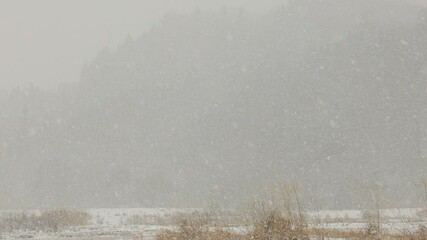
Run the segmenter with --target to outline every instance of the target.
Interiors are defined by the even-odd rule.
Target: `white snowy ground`
[[[0,233],[0,239],[37,239],[60,240],[65,239],[74,240],[85,240],[92,239],[99,240],[122,239],[132,239],[136,236],[143,236],[143,239],[151,239],[157,233],[162,230],[176,228],[172,226],[146,225],[126,225],[126,219],[131,216],[160,217],[166,218],[174,215],[178,213],[192,213],[198,209],[147,209],[139,208],[137,209],[88,209],[87,212],[92,216],[91,225],[80,227],[71,227],[55,233],[51,232],[18,231],[10,233]],[[329,229],[349,230],[361,230],[366,228],[366,223],[362,222],[363,211],[352,210],[340,211],[330,211],[322,210],[318,211],[307,212],[307,215],[310,220],[310,227]],[[421,224],[427,225],[427,216],[419,216],[423,209],[389,209],[380,211],[383,220],[382,229],[389,232],[396,233],[402,233],[414,231]],[[237,232],[242,232],[247,231],[248,227],[235,227],[229,230]],[[6,211],[1,212],[0,215]]]

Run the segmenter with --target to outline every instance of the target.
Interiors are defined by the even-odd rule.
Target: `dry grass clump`
[[[256,217],[253,224],[255,228],[249,233],[250,239],[271,240],[279,240],[302,239],[308,239],[306,224],[298,219],[300,218],[295,218],[290,215],[285,215],[277,208],[271,208],[262,203],[258,210],[257,209]]]
[[[181,219],[178,231],[165,231],[157,235],[157,240],[175,239],[177,240],[200,239],[216,239],[245,240],[255,239],[260,240],[281,240],[308,239],[307,223],[299,193],[299,187],[296,185],[286,185],[279,189],[280,198],[272,197],[272,199],[279,199],[279,201],[257,201],[253,206],[250,213],[249,212],[251,229],[248,233],[242,234],[233,233],[222,228],[216,228],[210,229],[213,217],[202,214],[188,218]]]
[[[145,238],[141,235],[136,235],[132,237],[132,240],[142,240]]]
[[[220,229],[210,229],[211,218],[205,214],[193,214],[191,217],[181,218],[179,226],[177,230],[167,230],[163,231],[156,236],[156,240],[239,240],[248,239],[245,236],[233,233],[229,231]]]
[[[279,199],[276,201],[264,201],[258,202],[254,205],[252,213],[252,224],[254,227],[253,231],[249,234],[251,239],[272,240],[308,239],[307,225],[308,226],[306,217],[304,213],[304,207],[301,200],[299,186],[295,184],[291,185],[286,184],[278,189],[279,197],[272,197],[272,199]]]
[[[132,215],[126,218],[125,223],[125,225],[143,225],[148,223],[146,222],[148,222],[146,217],[142,215],[138,215],[134,214],[136,215]]]
[[[160,233],[156,236],[156,240],[234,240],[250,240],[254,239],[261,240],[281,240],[304,239],[308,239],[308,232],[298,227],[290,220],[285,218],[277,211],[266,212],[258,221],[252,230],[244,234],[233,233],[225,228],[211,228],[209,224],[210,222],[204,217],[200,218],[196,217],[185,219],[183,219],[177,230],[167,230]]]
[[[307,235],[310,236],[314,237],[317,239],[367,239],[365,233],[362,231],[347,231],[336,229],[308,229],[310,230],[306,230]]]
[[[58,227],[71,226],[79,226],[88,225],[88,224],[90,220],[90,215],[86,212],[78,210],[74,210],[61,208],[60,209],[56,209],[48,210],[42,212],[40,218],[44,221],[50,224],[57,225]]]
[[[425,225],[419,225],[417,230],[411,233],[408,233],[404,235],[402,239],[415,240],[427,240],[427,226]]]
[[[19,212],[15,213],[11,213],[5,214],[0,218],[0,232],[11,232],[17,230],[36,230],[40,228],[40,221],[39,217],[34,214],[28,214],[24,212]]]
[[[312,238],[319,239],[342,239],[365,240],[377,239],[382,240],[427,240],[426,238],[420,238],[416,237],[411,234],[405,234],[407,235],[399,234],[389,234],[385,233],[381,234],[371,234],[365,230],[364,231],[360,230],[351,230],[329,229],[311,229],[307,230],[307,234]]]
[[[29,214],[24,212],[10,213],[3,216],[0,220],[0,231],[4,231],[11,232],[18,230],[33,230],[40,231],[38,230],[49,231],[57,231],[63,227],[76,226],[80,226],[87,225],[90,219],[90,215],[84,211],[65,209],[53,209],[51,210],[46,210],[38,214]]]
[[[229,231],[222,230],[206,231],[208,230],[201,231],[197,230],[195,231],[188,229],[177,231],[170,231],[170,230],[162,232],[156,236],[156,240],[250,240],[245,235],[241,235],[233,233]]]

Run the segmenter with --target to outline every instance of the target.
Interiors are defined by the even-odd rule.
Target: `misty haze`
[[[355,0],[223,1],[134,1],[63,1],[43,0],[30,2],[6,0],[0,3],[0,190],[0,239],[48,238],[109,239],[316,239],[320,238],[385,239],[427,239],[427,5],[423,1]]]

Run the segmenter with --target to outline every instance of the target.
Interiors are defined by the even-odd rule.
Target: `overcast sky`
[[[78,81],[80,70],[85,61],[90,61],[98,51],[105,47],[115,47],[129,34],[135,37],[140,35],[158,21],[166,14],[172,12],[184,13],[193,11],[197,8],[204,9],[217,9],[223,6],[235,7],[240,6],[250,11],[264,12],[269,10],[273,6],[283,4],[285,0],[178,0],[39,0],[35,1],[25,0],[0,0],[0,89],[10,89],[18,85],[24,86],[30,83],[45,88],[55,88],[60,82],[67,82]]]

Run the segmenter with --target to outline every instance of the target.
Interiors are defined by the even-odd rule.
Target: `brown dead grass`
[[[164,231],[162,232],[156,236],[156,240],[203,240],[242,240],[251,239],[246,236],[233,233],[224,230],[206,231],[173,231],[167,230],[169,231]]]
[[[314,228],[312,229],[306,230],[306,234],[309,236],[315,237],[323,239],[324,238],[335,238],[354,239],[362,239],[366,238],[366,234],[362,231],[347,231],[335,229],[318,229]]]
[[[331,239],[335,238],[342,239],[367,240],[371,239],[390,240],[427,240],[427,236],[418,234],[406,235],[396,235],[384,234],[380,236],[368,236],[362,231],[347,231],[332,229],[315,229],[305,230],[296,234],[294,233],[286,233],[283,235],[268,235],[258,229],[247,234],[238,234],[223,230],[207,231],[172,231],[170,230],[162,232],[156,236],[156,240],[271,240],[314,239]]]

